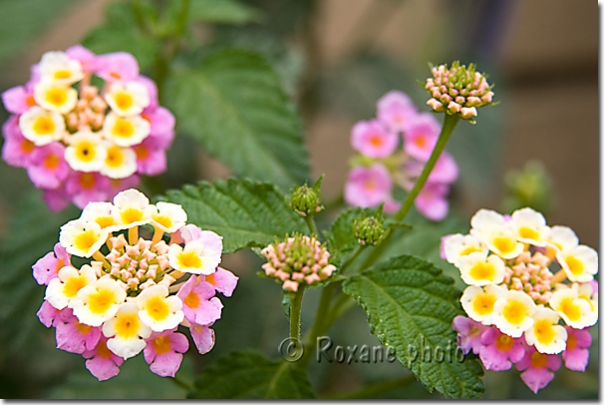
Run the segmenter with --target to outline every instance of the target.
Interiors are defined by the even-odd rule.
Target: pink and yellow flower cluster
[[[344,194],[345,200],[349,205],[366,208],[378,206],[383,203],[385,212],[392,213],[397,211],[401,204],[394,196],[395,186],[410,191],[430,156],[438,139],[441,126],[431,113],[419,113],[409,97],[403,93],[392,90],[377,101],[377,118],[367,121],[360,121],[353,126],[351,134],[351,146],[358,152],[351,162],[352,168],[349,172]],[[456,163],[452,156],[444,151],[437,162],[426,183],[415,201],[415,205],[419,212],[427,218],[436,221],[444,219],[448,212],[448,202],[446,198],[451,184],[457,179],[459,171]]]
[[[268,260],[262,267],[266,275],[283,284],[283,289],[294,292],[298,291],[300,284],[309,285],[315,285],[324,280],[330,277],[332,273],[336,270],[335,266],[329,263],[330,254],[325,247],[314,237],[296,234],[292,237],[288,237],[285,241],[269,245],[261,251],[262,255]]]
[[[11,165],[25,168],[33,184],[44,191],[44,198],[51,210],[61,210],[71,202],[83,209],[88,202],[108,201],[120,191],[138,185],[140,175],[156,175],[166,170],[166,152],[174,138],[174,117],[166,108],[159,106],[156,87],[153,81],[139,74],[139,64],[131,54],[122,52],[98,55],[77,44],[65,51],[46,52],[38,63],[32,66],[30,79],[25,85],[12,88],[2,93],[2,100],[6,109],[12,114],[3,126],[4,143],[2,151],[3,159]],[[95,83],[99,77],[104,82],[99,89]]]
[[[553,379],[563,360],[567,369],[585,371],[588,360],[591,337],[588,331],[598,320],[598,284],[594,277],[598,270],[598,255],[594,249],[581,244],[572,229],[565,226],[547,226],[544,216],[528,207],[513,212],[511,216],[504,216],[494,211],[481,209],[472,217],[470,234],[455,234],[443,238],[443,258],[457,267],[460,271],[462,280],[468,285],[461,298],[461,305],[469,317],[457,316],[452,327],[457,331],[460,346],[466,353],[472,351],[479,356],[486,369],[495,371],[508,370],[515,364],[527,386],[535,393],[546,386]]]
[[[38,283],[46,286],[45,300],[38,314],[42,324],[56,327],[57,348],[70,352],[82,354],[87,359],[86,366],[92,374],[100,380],[105,380],[118,374],[123,361],[142,352],[152,372],[162,376],[174,376],[189,345],[187,337],[177,331],[180,324],[188,328],[198,351],[203,354],[212,349],[214,342],[214,333],[210,326],[221,317],[222,303],[215,293],[230,297],[239,279],[230,272],[219,267],[222,251],[222,238],[213,232],[202,230],[194,225],[186,225],[187,215],[180,205],[162,202],[150,204],[146,196],[133,188],[116,194],[113,202],[92,202],[85,207],[80,217],[63,225],[55,248],[33,266],[33,274]],[[78,268],[72,264],[72,255],[86,262]]]

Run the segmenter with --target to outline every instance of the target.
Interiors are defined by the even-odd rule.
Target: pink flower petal
[[[215,339],[214,331],[207,326],[192,324],[190,328],[190,332],[197,349],[200,354],[204,354],[208,352],[212,349],[214,345]]]

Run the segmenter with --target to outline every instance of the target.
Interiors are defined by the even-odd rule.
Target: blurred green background
[[[599,248],[598,173],[598,10],[595,2],[554,0],[246,0],[226,19],[212,15],[211,1],[191,0],[201,18],[187,37],[186,54],[173,63],[194,63],[210,45],[232,44],[260,52],[271,62],[300,112],[315,178],[324,172],[323,193],[327,201],[340,195],[350,159],[349,132],[354,122],[374,116],[376,99],[392,88],[407,92],[424,112],[425,92],[415,83],[428,75],[427,63],[476,62],[480,71],[488,72],[500,106],[480,111],[476,127],[462,122],[448,147],[462,170],[452,194],[454,210],[466,227],[469,218],[480,206],[508,211],[527,201],[547,214],[548,223],[571,226],[584,244]],[[78,214],[74,209],[53,218],[39,210],[39,196],[24,171],[0,162],[0,232],[2,236],[0,271],[0,397],[9,398],[184,398],[185,392],[170,381],[151,374],[141,356],[127,361],[118,377],[100,384],[86,371],[82,357],[54,349],[54,330],[44,329],[35,316],[44,292],[31,277],[30,265],[51,248],[61,224]],[[0,91],[26,82],[30,67],[48,50],[62,50],[85,39],[99,52],[117,51],[122,44],[139,58],[144,73],[154,75],[149,56],[166,44],[129,31],[110,0],[0,0]],[[238,253],[224,258],[224,265],[240,276],[240,285],[232,298],[224,299],[223,317],[216,325],[216,346],[207,356],[189,353],[179,374],[187,381],[218,357],[234,349],[257,348],[270,358],[278,358],[277,345],[288,333],[278,285],[254,276],[261,263],[250,253]],[[485,373],[486,399],[598,399],[598,332],[593,328],[594,342],[587,374],[561,370],[553,382],[536,397],[524,385],[515,372]],[[367,383],[404,376],[409,372],[398,364],[312,364],[310,374],[314,390],[323,395],[336,395]],[[169,156],[169,172],[161,177],[165,187],[174,188],[200,180],[228,177],[230,170],[180,130]],[[379,344],[370,334],[363,311],[356,307],[335,325],[329,335],[339,344]],[[434,398],[418,383],[382,394],[384,398]],[[304,301],[303,330],[314,315],[318,292],[311,289]],[[520,171],[532,158],[537,160],[522,177],[509,171]],[[168,9],[173,1],[155,0],[160,8]],[[434,245],[440,235],[432,233],[425,242]],[[14,229],[28,230],[15,239]],[[23,261],[24,251],[35,259]],[[1,109],[0,118],[3,122],[8,115]]]

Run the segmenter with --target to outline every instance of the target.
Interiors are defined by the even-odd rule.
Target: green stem
[[[358,245],[351,257],[344,262],[340,268],[338,274],[342,275],[345,271],[360,255],[367,247],[369,245]]]
[[[333,394],[319,397],[322,399],[356,399],[373,398],[375,395],[390,391],[398,388],[406,386],[416,381],[416,377],[412,374],[393,380],[372,384],[359,390],[348,393],[340,394]]]
[[[320,212],[327,212],[339,207],[344,206],[345,201],[344,200],[343,193],[340,193],[339,195],[324,204],[324,210]]]
[[[193,387],[180,379],[179,377],[175,376],[174,377],[170,379],[174,382],[173,383],[189,392],[193,390]]]
[[[319,236],[318,230],[316,224],[314,220],[314,215],[312,214],[308,214],[304,217],[308,227],[312,237],[313,235],[318,238]]]
[[[335,291],[336,283],[331,283],[323,289],[321,295],[314,323],[312,328],[306,335],[303,342],[305,350],[304,355],[297,364],[298,367],[305,368],[310,360],[316,347],[316,338],[324,333],[326,321],[328,314],[330,305],[334,291]]]
[[[412,189],[407,196],[401,207],[395,216],[396,222],[401,222],[405,217],[411,208],[417,196],[424,186],[428,178],[446,145],[452,133],[460,118],[458,114],[453,115],[445,115],[444,123],[437,142],[430,157],[426,163],[420,175],[417,179]]]
[[[289,291],[290,299],[290,338],[294,339],[294,341],[300,339],[301,323],[301,311],[302,301],[305,289],[305,285],[301,284],[297,292]]]
[[[395,216],[395,221],[399,223],[403,221],[413,205],[416,198],[422,189],[446,145],[455,127],[460,119],[459,114],[453,115],[445,115],[444,123],[435,146],[419,177],[417,179],[412,189],[406,197],[401,207]],[[365,269],[374,263],[380,257],[387,245],[392,235],[392,228],[389,228],[383,240],[366,260],[361,268]]]

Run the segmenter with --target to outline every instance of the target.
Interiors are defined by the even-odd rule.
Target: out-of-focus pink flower
[[[352,147],[366,156],[377,158],[384,158],[392,154],[397,148],[399,138],[397,134],[386,130],[379,121],[375,120],[369,121],[360,121],[353,126],[351,133],[351,143]]]
[[[140,144],[134,147],[137,159],[137,171],[142,174],[151,175],[155,175],[161,173],[166,170],[167,164],[166,153],[165,149],[162,149],[156,146],[156,142],[149,137]]]
[[[437,183],[426,183],[415,200],[415,205],[419,212],[427,218],[434,221],[439,221],[445,218],[448,212],[449,205],[445,197],[448,193],[448,186]]]
[[[11,116],[3,125],[3,132],[5,140],[2,149],[2,158],[10,165],[18,167],[27,167],[31,162],[32,152],[36,149],[36,145],[31,141],[23,137],[18,126],[18,120],[16,116]]]
[[[28,176],[36,187],[44,189],[51,189],[58,188],[67,177],[71,171],[67,163],[64,158],[65,148],[60,142],[54,142],[43,146],[35,148],[30,155],[30,163],[27,169]]]
[[[403,135],[405,152],[414,158],[421,162],[427,161],[431,154],[438,139],[441,125],[438,122],[431,114],[425,113],[421,113],[413,116],[408,122]]]
[[[186,336],[173,330],[159,332],[155,332],[147,339],[147,343],[144,349],[144,356],[145,360],[150,366],[150,370],[154,373],[163,377],[169,376],[173,378],[180,367],[183,357],[182,353],[186,352],[189,348],[189,344]]]
[[[554,372],[560,368],[561,364],[560,356],[556,354],[545,354],[537,352],[534,346],[528,346],[526,350],[524,357],[516,364],[516,368],[520,371],[525,371],[520,374],[521,378],[525,383],[535,394],[541,389],[547,386],[554,377]]]
[[[410,98],[405,94],[399,91],[390,91],[377,101],[377,118],[390,130],[396,132],[405,130],[407,124],[416,113],[417,115],[417,110]]]
[[[97,56],[92,52],[86,48],[79,44],[77,44],[65,50],[65,54],[71,58],[80,62],[83,71],[93,73],[96,69],[96,62]]]
[[[349,171],[348,178],[345,188],[344,195],[346,202],[350,205],[365,208],[370,207],[374,207],[384,202],[390,197],[393,184],[390,174],[384,165],[376,163],[369,167],[355,167]]]
[[[2,101],[7,111],[13,114],[21,114],[28,110],[31,106],[35,105],[35,101],[33,99],[33,89],[29,89],[25,86],[17,86],[4,91],[1,96]]]
[[[108,190],[110,186],[110,179],[95,172],[89,172],[91,173],[73,171],[66,181],[66,190],[69,195],[73,196],[73,202],[78,208],[82,209],[90,202],[97,202],[106,201],[108,198]]]
[[[125,52],[116,52],[100,55],[98,55],[96,59],[96,74],[103,79],[109,81],[117,81],[117,80],[125,82],[135,80],[139,75],[139,67],[137,62],[133,55]]]
[[[507,370],[511,368],[513,363],[517,363],[522,360],[525,353],[525,348],[520,338],[515,339],[499,331],[498,327],[489,327],[481,336],[481,342],[483,346],[480,350],[480,357],[486,369],[497,371]]]
[[[51,211],[56,212],[60,211],[64,209],[68,206],[71,201],[70,198],[65,189],[65,183],[61,187],[54,189],[45,190],[42,197],[44,201],[48,207]]]

